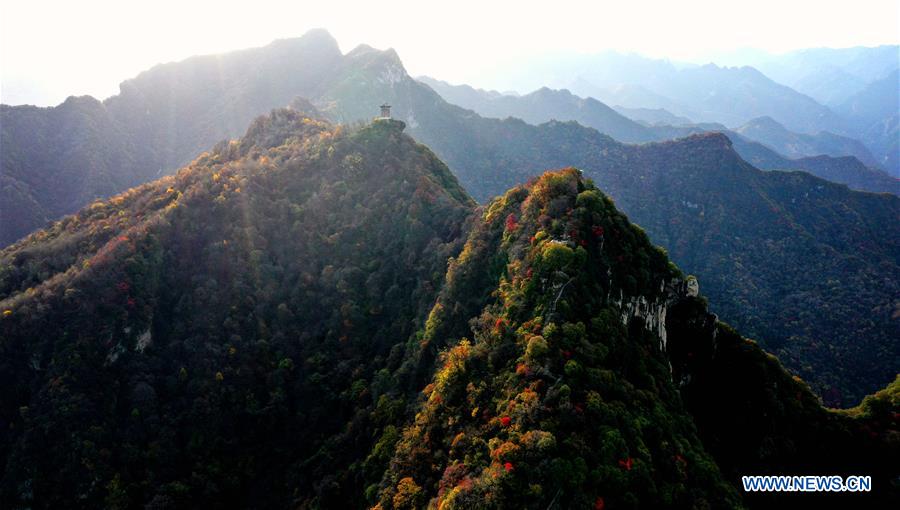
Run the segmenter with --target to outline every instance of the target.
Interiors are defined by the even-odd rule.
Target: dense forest
[[[685,270],[700,277],[715,313],[777,354],[790,370],[807,380],[828,406],[850,407],[894,379],[898,357],[900,276],[900,199],[882,194],[859,193],[801,172],[761,172],[755,168],[799,168],[828,177],[853,175],[865,181],[868,169],[855,158],[812,157],[793,161],[732,131],[727,138],[709,133],[674,142],[625,145],[598,131],[572,122],[551,122],[536,126],[518,119],[489,119],[444,101],[433,89],[409,76],[395,51],[381,51],[362,45],[343,55],[331,35],[318,29],[296,39],[278,40],[269,46],[159,65],[121,84],[121,93],[102,102],[87,97],[71,98],[56,108],[0,106],[0,245],[6,245],[82,206],[168,174],[223,138],[238,137],[255,116],[305,96],[330,120],[347,123],[371,117],[375,106],[387,100],[412,136],[436,152],[472,197],[483,203],[550,168],[578,167]],[[590,107],[607,116],[620,131],[647,129],[596,103]],[[684,136],[696,128],[656,128],[660,137]]]
[[[693,276],[687,276],[582,173],[572,168],[546,173],[479,207],[436,155],[404,134],[401,121],[382,120],[356,127],[336,126],[293,110],[277,110],[253,123],[242,139],[221,143],[175,174],[87,207],[0,251],[0,434],[0,506],[7,508],[422,508],[681,508],[792,507],[796,499],[744,498],[736,485],[743,473],[865,473],[874,476],[874,493],[839,496],[841,505],[888,505],[897,498],[899,382],[848,411],[825,410],[803,381],[789,375],[773,357],[712,316]]]
[[[371,419],[399,405],[381,397],[390,381],[381,371],[403,353],[396,349],[415,333],[441,285],[448,257],[458,252],[472,202],[442,163],[390,124],[379,124],[350,133],[284,110],[254,124],[240,142],[222,144],[173,176],[93,205],[2,252],[2,392],[0,411],[4,471],[0,504],[3,508],[192,507],[282,507],[293,500],[338,498],[337,485],[358,472],[348,466],[355,461]]]

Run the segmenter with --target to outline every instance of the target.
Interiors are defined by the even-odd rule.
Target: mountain
[[[900,177],[900,148],[897,144],[900,133],[896,130],[900,99],[897,92],[900,87],[900,78],[897,73],[900,66],[900,48],[894,44],[875,47],[859,47],[839,49],[821,48],[796,51],[783,55],[766,57],[756,64],[767,75],[778,81],[815,98],[846,118],[853,136],[865,142],[876,157],[879,165],[895,176]]]
[[[509,108],[503,104],[509,100],[503,98],[511,97],[516,98],[522,96],[518,94],[505,94],[492,90],[477,89],[468,85],[453,85],[447,82],[426,76],[420,76],[415,79],[425,84],[434,90],[449,103],[479,112],[485,109],[495,108],[501,113],[504,107]],[[488,116],[501,117],[510,116],[500,113]],[[494,104],[495,100],[498,104]]]
[[[686,276],[574,168],[546,174],[479,208],[436,155],[404,134],[401,121],[381,120],[354,128],[336,127],[292,110],[278,110],[252,124],[242,139],[221,143],[177,173],[85,208],[0,252],[0,378],[6,390],[0,395],[0,501],[4,508],[422,508],[515,508],[647,506],[681,508],[791,507],[791,497],[759,498],[738,492],[739,472],[869,473],[875,492],[839,498],[829,503],[883,505],[896,496],[896,422],[898,382],[846,413],[824,410],[804,384],[786,373],[776,361],[709,314],[695,278]]]
[[[236,89],[188,90],[195,100],[173,99],[180,107],[167,109],[164,97],[156,103],[138,101],[130,117],[139,118],[147,133],[164,133],[167,121],[192,104],[207,105],[183,119],[189,125],[196,118],[211,118],[203,135],[190,135],[179,127],[184,139],[209,138],[208,146],[233,135],[223,135],[231,117],[239,114],[225,98],[241,98],[236,104],[265,104],[291,95],[285,88],[279,97],[251,93],[285,85],[268,83],[287,69],[302,75],[307,68],[315,77],[292,76],[299,95],[305,94],[329,119],[350,123],[373,116],[382,102],[392,103],[394,116],[406,122],[408,133],[431,148],[447,163],[466,190],[481,203],[550,168],[578,166],[614,198],[625,213],[645,227],[653,240],[668,249],[676,263],[705,281],[714,311],[772,350],[778,350],[787,367],[803,376],[829,405],[849,406],[893,379],[898,321],[892,316],[898,293],[897,198],[857,193],[803,174],[755,171],[734,153],[735,146],[719,136],[638,147],[625,146],[593,130],[576,124],[555,122],[535,127],[517,119],[489,119],[448,103],[430,88],[408,76],[396,52],[361,46],[340,57],[331,67],[323,63],[340,51],[327,34],[314,32],[298,40],[281,41],[264,48],[213,57],[204,57],[162,66],[172,84],[213,83],[219,68],[239,70],[239,63],[253,67],[241,83],[228,80]],[[168,170],[156,154],[175,154],[157,137],[148,135],[135,141],[134,148],[149,159],[134,158],[146,181]],[[740,151],[771,159],[779,156],[759,144],[745,144]],[[29,204],[54,203],[56,196],[33,196]],[[29,218],[25,211],[1,212],[4,217]],[[128,89],[144,90],[145,74]],[[191,87],[172,85],[161,90],[180,91]],[[703,139],[711,150],[696,151]],[[190,161],[189,144],[179,142]],[[115,101],[111,98],[102,105],[108,110]],[[33,154],[53,153],[52,146]],[[23,160],[22,173],[27,174],[28,162]],[[41,117],[55,110],[38,111]],[[84,158],[92,157],[88,146]]]
[[[791,132],[769,117],[758,118],[733,131],[720,124],[708,123],[673,126],[663,124],[645,125],[634,121],[594,99],[577,97],[566,90],[553,90],[545,88],[523,96],[506,96],[493,92],[477,90],[465,85],[455,86],[426,77],[423,81],[449,102],[471,109],[484,116],[497,118],[516,117],[533,124],[556,120],[573,120],[606,134],[620,141],[635,143],[667,140],[710,131],[725,132],[735,143],[735,148],[742,157],[763,170],[803,170],[831,181],[844,184],[859,190],[900,194],[900,180],[866,166],[858,158],[875,165],[875,159],[861,142],[825,132],[814,135],[804,135]],[[795,159],[780,155],[775,150],[790,152]],[[824,154],[843,157],[829,157]]]
[[[339,67],[342,56],[335,40],[326,32],[318,29],[296,39],[280,40],[264,47],[218,55],[194,57],[181,62],[159,65],[120,85],[120,94],[100,102],[90,97],[72,98],[54,108],[0,105],[2,181],[0,185],[0,217],[0,246],[5,246],[62,215],[70,213],[96,198],[103,198],[164,175],[189,162],[202,151],[223,139],[238,136],[255,117],[273,108],[286,106],[296,95],[313,96]]]
[[[768,76],[805,94],[824,104],[831,106],[838,105],[862,90],[869,84],[886,76],[900,67],[898,57],[900,50],[895,44],[875,47],[829,48],[815,48],[795,51],[780,55],[767,55],[752,63]]]
[[[605,54],[586,59],[580,64],[549,72],[547,76],[551,86],[569,87],[576,94],[598,98],[606,103],[635,108],[663,108],[675,114],[703,122],[717,122],[732,126],[742,125],[757,117],[770,117],[794,132],[813,135],[824,131],[861,140],[876,157],[879,164],[896,177],[900,171],[896,165],[898,151],[891,149],[892,132],[875,127],[875,122],[883,122],[896,112],[898,81],[897,75],[898,55],[896,45],[877,48],[872,55],[859,57],[859,61],[843,63],[844,67],[831,82],[850,83],[843,79],[843,73],[856,73],[861,82],[847,90],[835,92],[834,98],[827,106],[785,85],[777,83],[752,67],[720,67],[710,63],[703,66],[679,68],[667,61],[656,61],[632,55]],[[814,72],[805,79],[829,90],[828,77]],[[853,111],[867,110],[885,113],[877,118],[854,116]]]
[[[808,156],[824,155],[837,156],[852,156],[868,166],[877,166],[878,162],[868,149],[860,141],[823,131],[813,135],[793,133],[770,117],[761,117],[750,121],[742,126],[734,128],[734,131],[751,139],[762,143],[790,158],[800,158]]]
[[[833,469],[857,455],[851,448],[869,442],[859,423],[820,408],[807,388],[784,372],[776,362],[709,315],[692,278],[686,278],[605,197],[573,168],[546,174],[491,201],[472,230],[462,254],[450,264],[446,285],[431,313],[419,346],[429,360],[439,351],[437,369],[422,392],[414,422],[402,429],[381,488],[378,509],[415,508],[428,504],[442,508],[508,507],[513,508],[613,508],[622,506],[736,508],[743,506],[730,487],[740,476],[722,473],[700,447],[713,437],[720,465],[746,473],[773,461],[787,472],[815,465],[815,471]],[[866,467],[890,472],[888,452],[877,452],[879,440],[866,446],[874,457]],[[746,503],[778,506],[785,501],[748,497]],[[696,437],[685,410],[703,417]],[[820,441],[841,446],[822,459]],[[714,412],[716,399],[721,398],[733,414]],[[752,417],[755,431],[740,421]],[[679,403],[679,382],[687,405]]]
[[[896,368],[888,360],[898,358],[900,323],[894,315],[900,293],[899,197],[860,193],[799,172],[760,172],[743,161],[725,135],[712,134],[661,144],[626,145],[573,122],[551,122],[536,127],[518,119],[488,119],[445,103],[432,89],[408,77],[392,81],[377,79],[383,75],[397,76],[395,54],[367,53],[366,74],[347,81],[340,93],[327,97],[325,114],[341,119],[360,118],[379,100],[389,100],[398,118],[408,121],[410,133],[435,150],[477,200],[483,201],[550,168],[579,167],[616,201],[618,207],[668,251],[675,262],[704,281],[715,312],[774,351],[832,405],[849,406],[894,378]],[[812,310],[829,310],[824,317]]]
[[[900,112],[872,123],[866,130],[866,137],[872,141],[871,143],[879,157],[880,163],[885,169],[895,177],[900,178]]]
[[[892,379],[896,368],[886,359],[897,359],[899,324],[895,315],[900,277],[900,253],[898,223],[900,200],[897,196],[859,193],[800,172],[760,172],[742,160],[724,135],[711,134],[669,143],[629,146],[574,123],[554,122],[535,127],[513,119],[489,122],[485,118],[471,137],[479,142],[470,149],[455,145],[448,136],[428,141],[457,173],[465,188],[488,195],[505,186],[526,181],[542,169],[575,164],[616,200],[616,204],[668,251],[675,262],[705,281],[714,311],[773,350],[832,404],[848,406]],[[812,311],[828,310],[826,317]]]
[[[370,443],[371,419],[402,410],[401,403],[382,396],[392,381],[385,375],[422,324],[444,276],[447,258],[459,251],[467,218],[475,205],[448,170],[431,152],[401,134],[402,122],[381,122],[353,132],[283,110],[254,123],[242,140],[221,144],[177,173],[86,208],[0,252],[0,339],[0,375],[5,389],[0,398],[1,507],[8,508],[122,508],[271,507],[351,504],[362,507],[361,467],[347,469],[363,443]],[[350,501],[342,488],[354,487]]]
[[[865,123],[874,122],[895,115],[900,108],[900,98],[897,93],[900,82],[900,70],[895,70],[882,78],[872,82],[867,87],[848,99],[837,107],[838,111],[857,122]]]
[[[108,113],[100,102],[90,97],[71,97],[56,108],[0,106],[0,148],[0,166],[0,218],[0,245],[5,245],[51,220],[76,210],[99,196],[107,196],[147,181],[152,177],[135,172],[136,160],[147,156],[140,146],[131,145],[117,123]]]
[[[692,120],[686,117],[678,116],[662,108],[630,108],[614,105],[613,109],[626,117],[649,126],[660,124],[677,126],[687,124],[693,124]]]
[[[679,116],[684,116],[699,122],[718,122],[731,126],[743,124],[756,117],[771,116],[794,132],[815,133],[822,130],[845,134],[845,121],[827,107],[787,86],[777,83],[752,67],[722,67],[712,64],[700,66],[678,65],[669,61],[652,59],[633,54],[606,53],[562,59],[534,67],[530,75],[541,84],[555,88],[567,88],[577,95],[596,98],[603,102],[629,108],[663,108]]]
[[[895,176],[900,176],[900,129],[897,122],[900,117],[900,70],[895,70],[881,79],[872,82],[863,90],[849,98],[835,109],[850,119],[856,129],[863,133],[882,165]]]
[[[334,94],[335,81],[350,80],[373,50],[365,46],[343,56],[333,38],[323,30],[312,31],[300,38],[277,41],[268,46],[220,55],[194,57],[182,62],[159,65],[120,85],[121,93],[100,103],[89,97],[71,98],[56,108],[0,105],[1,132],[0,213],[0,245],[5,245],[96,198],[102,198],[168,173],[192,159],[196,154],[221,139],[237,136],[256,115],[285,105],[298,96],[321,98]],[[637,142],[661,139],[597,101],[572,96],[564,97],[545,89],[516,104],[510,96],[492,93],[506,105],[501,108],[506,113],[539,122],[553,118],[574,119],[625,141]],[[868,183],[869,172],[843,173],[855,166],[840,162],[820,175],[867,190],[890,191],[883,182]],[[891,144],[892,127],[868,123],[866,128],[885,144]],[[373,88],[379,80],[401,79],[406,74],[394,53],[392,76],[378,77],[367,85]],[[369,117],[372,104],[359,104],[346,120]],[[816,165],[791,164],[765,168],[817,170],[827,164],[823,162]],[[885,147],[880,161],[891,164],[892,149]]]
[[[426,77],[418,79],[428,85],[449,102],[475,111],[481,116],[497,118],[515,117],[533,124],[539,124],[553,119],[560,120],[573,120],[587,126],[595,127],[602,126],[602,131],[617,139],[632,142],[641,142],[654,140],[652,133],[645,127],[617,112],[601,102],[589,97],[583,98],[573,95],[567,90],[554,90],[544,87],[523,96],[507,96],[484,91],[476,91],[467,86],[455,86]]]

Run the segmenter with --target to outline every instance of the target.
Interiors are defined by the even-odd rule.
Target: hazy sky
[[[145,2],[90,0],[53,2],[41,0],[0,0],[0,101],[9,104],[57,104],[70,95],[89,94],[102,99],[118,92],[118,83],[155,64],[203,54],[263,45],[274,39],[299,36],[310,28],[321,27],[330,31],[345,52],[363,42],[379,48],[395,47],[412,75],[427,74],[442,79],[487,87],[499,87],[485,77],[497,63],[540,53],[570,52],[589,53],[611,49],[679,60],[701,62],[721,53],[741,48],[756,48],[778,53],[804,47],[897,44],[900,37],[900,3],[896,0],[811,1],[805,0],[756,0],[752,2],[731,2],[726,0],[604,1],[545,0],[541,2],[472,0],[437,2],[427,0],[343,2],[327,0],[280,2],[266,0],[222,1],[157,0]]]

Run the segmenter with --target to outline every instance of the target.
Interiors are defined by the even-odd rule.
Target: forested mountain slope
[[[435,155],[402,134],[400,123],[379,123],[351,133],[285,110],[255,123],[242,140],[217,146],[177,174],[94,204],[0,252],[0,377],[4,390],[0,396],[1,507],[6,508],[117,508],[276,507],[362,501],[361,489],[348,501],[344,488],[360,486],[361,466],[350,467],[369,446],[371,421],[400,405],[379,399],[391,382],[380,371],[401,361],[402,346],[420,328],[442,282],[448,257],[459,251],[466,219],[475,205]]]
[[[373,116],[382,102],[392,103],[394,116],[407,122],[407,132],[433,149],[445,161],[468,192],[482,202],[548,169],[576,165],[592,178],[685,269],[704,280],[714,311],[782,355],[790,369],[802,374],[830,405],[854,405],[863,395],[885,385],[896,372],[898,325],[898,199],[852,191],[805,175],[755,171],[734,155],[734,146],[752,162],[778,165],[781,157],[762,146],[737,138],[733,147],[721,136],[633,148],[575,123],[549,123],[537,127],[515,119],[488,119],[448,103],[431,89],[409,77],[396,53],[361,46],[343,56],[328,33],[317,31],[295,40],[278,41],[268,47],[159,66],[124,84],[122,94],[99,103],[83,97],[53,109],[3,108],[3,194],[0,228],[7,243],[78,204],[64,199],[72,189],[87,201],[155,178],[223,138],[238,136],[253,115],[287,103],[295,95],[305,95],[331,119],[350,123]],[[67,110],[90,112],[76,115],[75,135],[58,132],[48,120]],[[84,188],[51,184],[84,182]],[[5,132],[26,125],[15,137]],[[18,114],[28,121],[7,122]]]
[[[738,493],[736,475],[750,470],[799,472],[811,463],[831,473],[870,473],[878,491],[837,501],[876,505],[896,498],[896,387],[847,414],[823,410],[803,383],[793,379],[771,358],[709,315],[693,278],[684,276],[606,197],[574,169],[551,172],[479,208],[435,155],[403,134],[401,121],[379,121],[352,130],[282,109],[254,122],[242,139],[220,144],[176,174],[90,206],[0,252],[0,421],[0,503],[5,508],[419,508],[429,504],[450,508],[543,508],[555,506],[713,508],[792,506],[791,497],[757,501]],[[831,444],[830,456],[821,460],[821,444]]]

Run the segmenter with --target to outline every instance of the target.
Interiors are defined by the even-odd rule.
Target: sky
[[[0,0],[0,103],[56,105],[70,95],[92,95],[101,99],[117,93],[119,83],[158,63],[180,60],[193,55],[215,53],[264,45],[278,38],[296,37],[313,28],[326,28],[338,41],[344,53],[362,42],[381,49],[395,48],[412,76],[425,74],[452,82],[491,88],[504,88],[491,71],[504,63],[560,53],[594,53],[612,50],[688,62],[702,63],[749,48],[775,53],[810,47],[870,46],[900,43],[900,2],[893,0],[814,1],[802,0],[756,0],[752,2],[729,2],[725,0],[640,1],[634,0],[471,1],[435,2],[430,0],[349,2],[332,0],[278,2],[269,0],[231,2],[220,0],[156,0],[149,2],[118,0],[47,1],[43,0]]]

